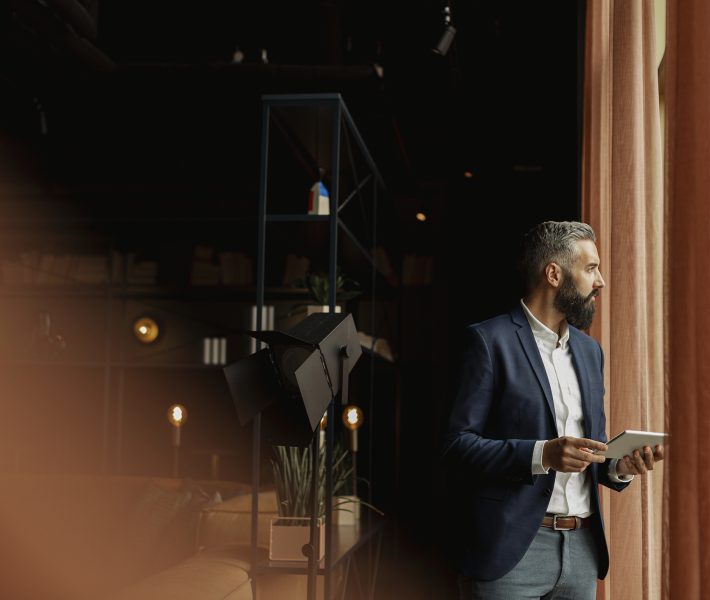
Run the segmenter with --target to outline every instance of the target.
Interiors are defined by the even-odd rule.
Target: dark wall
[[[585,2],[458,2],[451,5],[458,36],[446,57],[434,56],[430,50],[442,30],[441,2],[405,3],[346,2],[295,4],[284,9],[276,3],[152,2],[105,0],[100,3],[98,45],[119,68],[99,73],[79,69],[34,83],[25,67],[21,86],[2,80],[3,153],[19,164],[21,199],[3,174],[3,211],[19,219],[10,226],[15,240],[28,213],[83,218],[83,231],[117,236],[122,245],[150,257],[176,256],[195,245],[216,239],[228,250],[254,246],[254,233],[243,223],[232,227],[225,218],[255,215],[259,148],[259,96],[266,92],[340,91],[344,95],[389,187],[381,202],[390,210],[378,233],[400,275],[404,253],[434,258],[433,283],[390,289],[387,324],[398,359],[395,376],[390,366],[374,365],[384,372],[375,421],[362,432],[375,435],[375,452],[365,460],[381,485],[376,500],[394,513],[388,548],[392,563],[383,580],[383,597],[396,598],[409,573],[410,598],[438,598],[451,580],[438,550],[439,512],[446,509],[437,457],[458,358],[458,337],[464,325],[508,310],[520,295],[515,272],[518,239],[529,227],[542,220],[579,218],[580,28]],[[159,224],[164,215],[190,217],[207,214],[213,221],[167,228]],[[141,428],[141,413],[159,415],[159,407],[135,404],[124,426]],[[238,74],[229,63],[237,43],[246,55]],[[42,100],[49,126],[42,134],[35,95]],[[166,453],[146,465],[161,469],[170,461]],[[127,381],[150,395],[154,382]],[[292,246],[306,248],[312,240],[306,231]],[[260,65],[260,47],[267,47],[270,66]],[[428,214],[424,224],[412,218],[419,209]],[[101,389],[100,377],[85,384],[93,390]],[[373,62],[384,68],[383,79],[373,73]],[[164,245],[151,243],[157,226]],[[84,445],[97,445],[93,430]],[[172,272],[170,284],[186,275]],[[225,425],[225,438],[235,433]]]

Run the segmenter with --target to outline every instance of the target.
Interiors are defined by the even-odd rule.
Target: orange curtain
[[[667,197],[669,236],[667,263],[668,335],[667,371],[669,428],[671,435],[668,457],[668,479],[665,492],[667,527],[664,539],[664,554],[668,557],[664,577],[664,598],[691,600],[710,597],[710,552],[706,543],[710,530],[710,481],[707,464],[708,435],[710,431],[710,365],[704,361],[710,359],[710,315],[708,305],[710,293],[710,103],[710,4],[706,0],[668,0],[666,71],[666,123]]]
[[[612,436],[624,429],[662,430],[664,426],[664,297],[663,293],[664,215],[662,147],[657,70],[655,51],[654,6],[653,0],[594,0],[587,3],[584,117],[583,218],[592,225],[598,236],[602,271],[607,283],[591,333],[600,341],[606,353],[607,433]],[[608,600],[657,599],[661,597],[661,551],[663,467],[644,477],[639,477],[622,493],[602,493],[611,558],[610,574],[599,587],[598,597]]]

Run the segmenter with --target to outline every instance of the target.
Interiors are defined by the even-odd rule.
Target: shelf
[[[111,285],[82,285],[78,284],[56,285],[7,285],[0,285],[0,298],[51,297],[67,298],[72,297],[100,298],[110,296],[123,299],[159,299],[241,301],[254,302],[256,292],[254,288],[249,286],[215,285],[181,286],[138,286],[117,284]],[[308,297],[309,291],[304,288],[292,288],[274,287],[265,289],[265,294],[269,299],[276,300],[302,299]]]
[[[266,217],[266,222],[309,222],[307,221],[316,222],[328,222],[331,216],[327,215],[294,214],[268,214]]]

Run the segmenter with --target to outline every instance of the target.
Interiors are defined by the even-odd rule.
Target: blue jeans
[[[476,581],[463,575],[459,579],[460,600],[595,600],[598,569],[598,551],[591,528],[586,528],[573,531],[556,531],[549,528],[541,527],[529,548],[519,563],[509,572],[500,578],[492,581]]]

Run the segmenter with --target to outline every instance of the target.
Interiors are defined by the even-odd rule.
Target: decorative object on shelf
[[[203,340],[203,364],[208,365],[225,365],[227,361],[227,338],[223,337],[205,337]]]
[[[328,190],[320,179],[319,181],[315,182],[310,189],[308,203],[308,215],[330,215],[330,200]]]
[[[222,274],[222,270],[221,266],[214,263],[213,260],[215,252],[214,247],[210,246],[198,245],[193,248],[193,255],[190,276],[190,281],[191,285],[215,285],[219,284]]]
[[[330,284],[328,275],[324,273],[307,272],[303,278],[298,279],[293,282],[293,287],[308,289],[310,302],[306,303],[301,302],[293,305],[287,313],[279,318],[280,328],[289,329],[297,324],[305,318],[313,314],[330,312],[329,299]],[[335,313],[343,312],[345,303],[361,295],[362,293],[357,282],[342,274],[338,268],[336,283],[336,300]]]
[[[220,279],[221,283],[225,285],[238,285],[247,286],[252,284],[253,278],[252,259],[243,252],[222,251],[218,255],[219,259]]]
[[[145,316],[141,316],[133,323],[133,332],[137,340],[145,344],[150,344],[155,342],[158,338],[160,330],[156,320],[151,317]]]
[[[274,330],[275,326],[275,307],[272,305],[262,305],[261,330],[266,331]],[[250,308],[249,324],[250,330],[255,331],[257,328],[257,318],[258,314],[256,305],[252,305]],[[248,354],[252,354],[256,352],[257,341],[253,336],[248,339],[249,345]]]
[[[180,404],[174,404],[169,407],[167,417],[169,422],[173,428],[172,440],[173,452],[173,470],[172,474],[173,478],[178,478],[179,474],[179,451],[181,443],[181,429],[187,420],[188,413],[186,408]]]
[[[328,305],[330,288],[329,278],[326,273],[320,273],[308,272],[303,280],[298,281],[296,287],[304,287],[308,289],[313,300],[319,305]],[[362,291],[359,289],[359,283],[344,275],[338,267],[336,275],[336,303],[344,303],[361,295]]]

